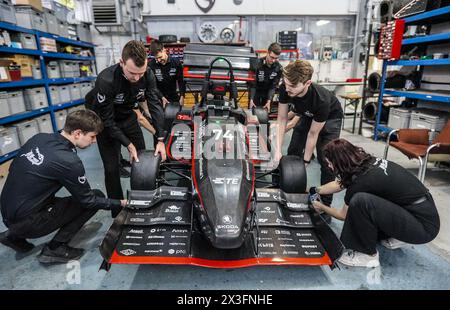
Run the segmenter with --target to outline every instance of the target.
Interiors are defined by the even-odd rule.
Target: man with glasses
[[[122,55],[119,63],[105,69],[99,74],[94,88],[86,96],[86,107],[96,112],[104,122],[105,130],[98,135],[98,146],[105,170],[105,182],[108,198],[123,199],[123,194],[120,179],[120,156],[121,144],[128,149],[130,156],[130,161],[139,161],[137,152],[145,149],[145,144],[143,134],[138,122],[136,113],[132,110],[141,102],[146,101],[156,132],[154,139],[158,141],[155,147],[155,156],[160,155],[164,161],[166,156],[164,140],[166,133],[164,129],[164,114],[158,99],[154,74],[147,65],[147,54],[144,44],[139,41],[132,40],[125,45],[122,51]]]
[[[249,108],[252,108],[256,106],[262,106],[270,112],[270,107],[273,95],[281,77],[282,71],[282,66],[278,62],[279,55],[281,54],[281,46],[277,43],[273,43],[268,47],[268,51],[266,56],[259,59],[257,64],[256,75],[256,81],[250,85],[250,101]]]
[[[151,53],[155,58],[149,62],[149,66],[155,74],[159,98],[164,108],[168,102],[179,102],[181,106],[184,104],[184,100],[186,88],[183,76],[183,68],[181,62],[177,59],[168,55],[167,52],[162,43],[155,40],[151,44],[150,49]],[[178,84],[179,95],[177,91],[177,86]]]

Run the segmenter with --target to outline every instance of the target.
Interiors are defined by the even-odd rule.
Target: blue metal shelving
[[[450,59],[445,59],[408,60],[388,60],[383,62],[380,90],[380,96],[378,96],[378,106],[375,125],[374,126],[374,140],[378,140],[380,133],[387,133],[392,129],[380,123],[381,115],[384,94],[385,95],[399,97],[435,102],[450,103],[450,92],[442,92],[419,89],[410,91],[395,89],[385,89],[386,75],[388,66],[398,65],[405,66],[433,66],[450,65]],[[408,17],[404,19],[406,24],[435,24],[448,21],[450,18],[450,6],[442,8]],[[414,38],[404,39],[401,45],[422,44],[434,44],[446,42],[450,42],[450,32],[445,33],[433,34]]]
[[[5,82],[1,82],[0,85],[0,89],[12,88],[25,87],[32,86],[36,86],[45,85],[46,81],[46,80],[41,79],[41,80],[28,79],[24,79],[19,81]]]
[[[36,80],[29,78],[18,81],[6,82],[0,83],[0,90],[11,88],[20,88],[34,86],[45,86],[49,106],[45,108],[21,113],[2,118],[0,118],[0,125],[10,124],[22,120],[31,118],[48,113],[50,114],[54,131],[57,132],[55,116],[55,112],[79,105],[84,104],[84,99],[76,100],[56,105],[52,105],[49,87],[52,85],[86,82],[96,80],[95,76],[75,78],[70,78],[48,79],[46,70],[42,70],[42,79]],[[6,47],[0,47],[0,53],[18,54],[22,54],[35,56],[39,56],[41,68],[45,68],[45,59],[63,59],[83,61],[95,61],[95,57],[87,57],[63,53],[55,53],[45,52],[41,50],[40,41],[40,37],[51,38],[58,42],[92,49],[96,46],[91,43],[74,40],[62,37],[52,34],[25,28],[8,23],[0,22],[0,29],[4,29],[12,31],[27,33],[35,35],[38,48],[37,50],[21,49]],[[10,153],[0,156],[0,164],[13,158],[17,155],[18,150]]]
[[[446,58],[444,59],[436,59],[416,60],[401,60],[387,61],[388,65],[389,66],[393,65],[410,66],[425,66],[446,65],[450,65],[450,58]]]
[[[431,43],[435,44],[442,43],[448,41],[450,41],[450,32],[445,33],[433,34],[429,35],[421,36],[413,38],[405,39],[402,41],[402,45],[421,44]]]
[[[0,164],[9,160],[13,158],[18,154],[18,150],[11,152],[7,154],[3,155],[0,156]]]
[[[26,49],[7,47],[0,47],[0,53],[20,54],[29,55],[40,56],[41,54],[42,53],[38,50]]]
[[[12,115],[7,117],[1,118],[0,119],[0,125],[2,125],[15,122],[26,119],[41,115],[42,114],[49,113],[51,108],[49,107],[48,107],[40,109]]]

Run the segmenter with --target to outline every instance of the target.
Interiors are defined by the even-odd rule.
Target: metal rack
[[[0,125],[10,124],[18,121],[36,117],[45,114],[50,113],[53,129],[57,133],[57,128],[55,116],[55,112],[72,107],[84,104],[84,99],[76,100],[55,105],[52,104],[49,87],[52,85],[69,84],[92,81],[96,78],[95,76],[72,78],[67,78],[49,79],[46,70],[46,59],[62,59],[84,61],[95,61],[95,56],[89,57],[63,53],[54,53],[41,50],[40,41],[40,37],[50,38],[55,40],[60,43],[73,45],[79,47],[91,48],[93,55],[95,45],[91,43],[69,39],[64,37],[31,29],[21,27],[8,23],[0,22],[0,29],[31,34],[35,35],[37,45],[38,49],[36,50],[5,47],[0,47],[0,53],[6,54],[20,54],[25,55],[38,56],[41,68],[43,78],[39,80],[28,78],[23,79],[19,81],[5,82],[0,82],[0,90],[33,86],[44,86],[46,91],[47,98],[49,105],[48,107],[0,118]],[[0,157],[0,164],[17,156],[17,150],[1,156]]]
[[[378,140],[380,133],[389,133],[392,129],[380,123],[381,112],[383,100],[383,95],[387,95],[397,97],[404,97],[414,99],[437,102],[450,103],[450,92],[446,92],[432,91],[417,89],[413,91],[400,90],[396,89],[385,89],[385,85],[387,70],[388,66],[402,65],[403,66],[431,66],[450,65],[450,59],[445,59],[406,60],[387,60],[383,61],[382,74],[380,89],[380,93],[378,101],[378,108],[374,130],[374,140]],[[448,21],[450,17],[450,6],[422,13],[408,17],[404,19],[406,25],[411,25],[424,23],[435,24]],[[450,41],[450,32],[428,35],[412,38],[404,39],[401,45],[422,44],[437,44]]]

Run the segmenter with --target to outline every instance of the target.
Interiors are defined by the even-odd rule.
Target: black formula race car
[[[139,161],[133,164],[131,176],[131,189],[128,193],[128,204],[116,218],[101,245],[100,252],[104,259],[103,268],[109,269],[112,264],[187,264],[220,268],[232,268],[259,265],[325,265],[334,266],[334,261],[342,254],[343,246],[334,233],[321,216],[312,209],[306,193],[306,173],[303,161],[295,156],[284,156],[276,170],[270,169],[270,145],[267,141],[268,116],[264,110],[244,111],[237,103],[237,91],[231,64],[224,58],[219,57],[211,63],[204,82],[200,100],[191,111],[180,111],[179,107],[173,106],[166,110],[166,122],[172,122],[170,134],[166,144],[168,160],[164,163],[149,150],[139,153]],[[209,78],[215,61],[229,63],[229,81],[214,81]]]

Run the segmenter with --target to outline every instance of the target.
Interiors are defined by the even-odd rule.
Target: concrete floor
[[[10,249],[0,245],[0,289],[186,289],[316,289],[450,289],[450,211],[449,207],[450,193],[450,172],[430,168],[427,173],[426,183],[434,197],[440,212],[441,220],[441,233],[431,244],[407,247],[395,250],[379,248],[381,267],[373,269],[359,268],[346,268],[331,270],[327,267],[288,266],[280,267],[255,267],[240,269],[211,269],[187,266],[114,265],[109,273],[98,270],[102,260],[97,248],[112,222],[109,212],[101,211],[86,225],[73,241],[72,245],[86,248],[87,252],[78,263],[63,265],[41,266],[34,257],[52,236],[31,240],[37,247],[30,255],[18,255]],[[104,190],[103,177],[103,170],[97,146],[78,152],[85,165],[88,179],[92,187]],[[377,156],[382,156],[384,144],[366,138],[342,132],[342,136]],[[413,173],[417,173],[417,162],[409,161],[395,150],[391,150],[389,158],[405,166]],[[319,178],[319,165],[314,160],[308,169],[308,185],[317,185]],[[340,208],[343,203],[343,192],[335,196],[333,206]],[[339,234],[343,223],[334,220],[331,227]],[[124,189],[129,188],[129,179],[122,179]],[[0,223],[0,231],[5,230],[4,226]],[[152,145],[148,137],[147,145]]]

